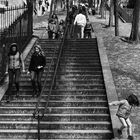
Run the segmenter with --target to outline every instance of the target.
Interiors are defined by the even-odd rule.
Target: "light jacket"
[[[74,25],[78,24],[76,25],[85,26],[86,24],[86,16],[80,13],[81,14],[79,14],[75,17],[74,24]]]
[[[20,53],[18,52],[14,55],[10,55],[9,58],[9,69],[17,69],[21,67],[21,62]]]

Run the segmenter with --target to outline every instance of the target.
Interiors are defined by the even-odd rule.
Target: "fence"
[[[32,35],[33,27],[33,21],[32,14],[33,8],[32,3],[28,3],[28,6],[18,6],[7,8],[6,7],[2,13],[0,13],[0,20],[1,18],[0,25],[0,80],[2,79],[5,72],[6,64],[5,59],[9,50],[9,48],[10,44],[14,42],[18,44],[19,48],[20,51],[22,52],[27,42],[28,42]]]
[[[2,0],[1,2],[0,0],[0,4],[7,6],[8,6],[8,1],[6,0]]]

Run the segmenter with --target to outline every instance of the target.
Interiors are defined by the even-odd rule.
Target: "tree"
[[[93,0],[88,0],[89,7],[91,7],[92,9],[93,5]]]
[[[57,5],[57,0],[54,0],[54,13],[56,13]]]
[[[113,26],[113,22],[114,10],[114,4],[113,0],[110,0],[110,4],[109,8],[110,6],[109,17],[109,25],[110,27]]]
[[[129,0],[127,7],[130,8],[134,8],[135,0]]]
[[[114,7],[115,21],[115,36],[118,36],[119,34],[119,27],[118,23],[119,25],[118,18],[118,0],[114,0]]]
[[[131,31],[130,40],[132,41],[136,41],[134,42],[140,43],[140,0],[136,0],[135,3],[133,14],[132,28]]]
[[[105,18],[105,10],[106,0],[101,0],[100,10],[101,18]]]
[[[51,18],[53,12],[53,8],[54,0],[51,0],[50,10],[49,19]]]
[[[97,0],[97,10],[99,13],[99,9],[101,2],[101,0]]]

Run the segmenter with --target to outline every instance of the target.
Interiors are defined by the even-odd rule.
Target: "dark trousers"
[[[40,93],[42,88],[41,85],[41,79],[43,72],[43,70],[39,70],[37,71],[31,71],[31,80],[34,93],[35,92],[37,92],[37,87],[38,85],[38,89]]]
[[[10,69],[8,70],[9,76],[9,83],[8,90],[8,94],[11,95],[11,89],[14,82],[15,84],[17,92],[19,91],[19,84],[20,72],[20,68],[16,69]]]
[[[92,38],[91,33],[91,29],[85,29],[84,32],[84,38]]]

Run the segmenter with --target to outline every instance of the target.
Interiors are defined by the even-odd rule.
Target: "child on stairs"
[[[138,96],[136,96],[133,94],[132,94],[127,97],[129,98],[119,101],[114,101],[108,104],[111,105],[115,105],[113,106],[119,105],[118,110],[116,114],[118,117],[122,125],[120,129],[118,131],[119,134],[122,134],[122,130],[125,128],[129,129],[128,130],[128,138],[129,140],[133,140],[132,131],[132,124],[129,118],[131,113],[132,107],[139,106],[139,101],[137,97]]]

